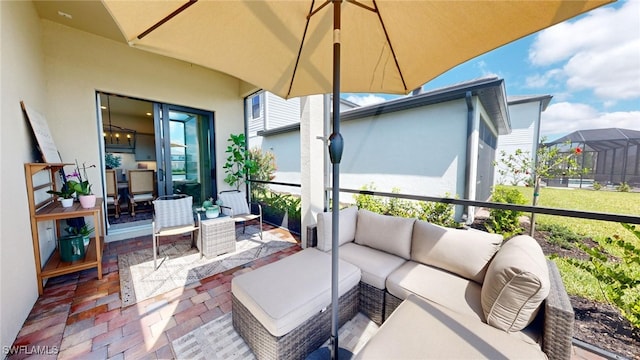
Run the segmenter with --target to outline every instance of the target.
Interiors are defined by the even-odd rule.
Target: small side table
[[[236,250],[236,241],[235,222],[232,217],[222,215],[216,218],[209,219],[203,214],[198,214],[201,216],[200,229],[200,240],[201,244],[198,244],[201,254],[207,257],[215,256],[226,253],[233,252]]]

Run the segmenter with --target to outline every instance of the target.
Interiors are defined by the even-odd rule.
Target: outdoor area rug
[[[129,306],[141,301],[200,280],[205,278],[274,253],[295,245],[295,243],[283,240],[267,231],[263,233],[264,240],[259,238],[258,226],[247,226],[244,235],[241,228],[236,229],[236,252],[224,254],[214,258],[200,257],[199,251],[191,246],[191,241],[189,236],[182,237],[174,242],[161,245],[158,260],[159,268],[154,271],[152,247],[117,256],[118,262],[121,292],[122,307]]]
[[[171,344],[176,358],[181,359],[244,360],[256,359],[249,347],[234,329],[232,323],[232,313],[228,313],[211,321],[175,340]],[[378,326],[363,314],[359,313],[340,328],[338,333],[340,346],[354,353],[358,352],[364,345],[378,330]],[[328,342],[322,346],[328,346]]]

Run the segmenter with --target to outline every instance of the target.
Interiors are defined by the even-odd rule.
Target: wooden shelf
[[[66,274],[68,273],[97,267],[98,263],[97,260],[98,258],[96,250],[96,239],[92,238],[89,244],[86,248],[86,253],[84,259],[71,262],[65,262],[60,259],[60,254],[58,249],[55,250],[41,271],[41,278],[48,278]],[[103,244],[99,244],[99,248],[102,249]]]
[[[35,192],[45,192],[50,189],[56,190],[56,173],[65,166],[74,164],[52,163],[26,163],[25,168],[25,173],[31,220],[31,230],[39,295],[43,295],[43,280],[48,278],[97,267],[98,279],[102,279],[102,260],[103,238],[102,225],[103,217],[102,213],[103,199],[97,197],[95,207],[84,209],[78,202],[74,202],[72,206],[65,209],[54,195],[42,201],[35,203]],[[43,268],[41,267],[40,242],[38,228],[38,222],[45,221],[54,221],[57,235],[60,236],[60,220],[78,217],[93,217],[95,232],[95,237],[90,240],[84,259],[72,262],[63,262],[60,258],[59,249],[55,250]],[[49,179],[34,187],[34,175],[42,171],[47,171]]]

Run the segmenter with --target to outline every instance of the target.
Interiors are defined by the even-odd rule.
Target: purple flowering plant
[[[76,167],[73,173],[66,176],[66,187],[72,189],[78,195],[91,195],[92,193],[91,189],[92,185],[89,182],[87,174],[85,169],[97,167],[94,165],[87,166],[84,162],[80,168],[76,159]],[[79,171],[82,170],[82,173]]]

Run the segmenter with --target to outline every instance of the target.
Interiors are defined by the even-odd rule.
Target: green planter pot
[[[70,235],[68,236],[64,236],[59,239],[59,247],[60,257],[62,261],[66,262],[70,262],[80,260],[85,257],[85,249],[83,237],[82,235]]]

